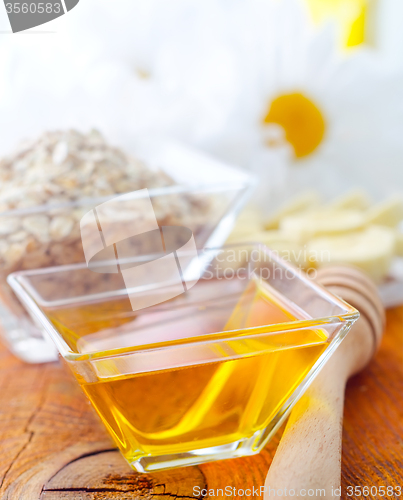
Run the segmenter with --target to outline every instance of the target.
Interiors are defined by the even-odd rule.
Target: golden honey
[[[254,437],[258,440],[260,435],[283,406],[326,348],[327,337],[323,331],[315,328],[278,334],[247,336],[251,328],[305,319],[301,313],[253,280],[229,315],[223,331],[237,330],[224,349],[221,343],[212,343],[205,347],[217,361],[152,371],[137,373],[116,373],[118,363],[110,376],[103,376],[91,383],[78,376],[80,384],[126,459],[131,463],[142,457],[154,457],[187,452],[225,445]],[[119,313],[127,307],[123,300],[49,312],[49,317],[70,344],[74,344],[88,334],[125,323],[129,319]],[[111,360],[97,361],[106,364]]]

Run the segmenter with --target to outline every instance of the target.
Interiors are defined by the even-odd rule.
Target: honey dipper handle
[[[275,495],[275,499],[309,495],[308,490],[315,490],[314,498],[327,498],[338,499],[340,483],[342,422],[345,386],[347,375],[340,372],[338,356],[336,352],[323,369],[320,374],[294,408],[292,412],[266,479],[265,500],[269,500]],[[284,493],[281,497],[280,490]]]
[[[342,424],[345,386],[348,378],[362,369],[369,361],[380,341],[384,326],[384,310],[374,284],[358,269],[342,266],[319,270],[317,280],[332,292],[342,297],[360,311],[361,316],[328,362],[297,404],[293,410],[266,479],[265,500],[272,498],[288,498],[292,496],[310,496],[316,498],[330,498],[334,500],[340,498]]]

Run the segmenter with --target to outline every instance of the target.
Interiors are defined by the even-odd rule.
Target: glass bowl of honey
[[[134,298],[149,294],[165,296],[171,284],[168,280],[153,287],[127,289],[120,273],[95,273],[82,264],[15,272],[7,280],[37,325],[45,329],[67,363],[127,462],[137,471],[146,472],[256,454],[260,451],[286,418],[292,407],[345,336],[359,315],[355,309],[317,284],[308,276],[259,243],[198,250],[182,269],[183,275],[193,276],[193,284],[169,300],[157,301],[149,307],[134,309]]]

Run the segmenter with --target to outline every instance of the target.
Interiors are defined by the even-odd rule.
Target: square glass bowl
[[[84,264],[13,273],[8,278],[9,283],[36,323],[46,330],[70,368],[128,463],[139,472],[151,471],[255,454],[259,452],[281,424],[308,385],[342,340],[358,316],[356,310],[315,283],[304,274],[284,261],[263,245],[234,245],[216,249],[200,249],[197,258],[191,256],[182,270],[187,283],[194,277],[193,285],[172,299],[141,310],[133,310],[133,301],[150,294],[163,297],[172,285],[168,280],[153,286],[125,289],[121,274],[100,274],[92,272]],[[186,261],[180,254],[177,260]]]
[[[108,199],[91,198],[78,200],[63,204],[38,206],[22,210],[16,210],[0,213],[0,335],[14,354],[27,362],[45,362],[57,359],[57,350],[43,336],[43,328],[29,318],[7,283],[6,278],[11,272],[85,262],[80,231],[80,221],[84,214]],[[176,184],[161,188],[148,188],[158,225],[181,225],[190,229],[198,246],[218,246],[224,243],[232,228],[239,212],[251,194],[256,181],[249,174],[190,148],[165,140],[139,142],[137,156],[151,169],[156,168],[167,174]]]

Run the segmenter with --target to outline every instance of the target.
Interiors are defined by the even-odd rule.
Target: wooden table
[[[133,472],[115,449],[106,432],[67,368],[62,362],[43,365],[28,365],[18,361],[0,345],[0,500],[88,500],[113,499],[126,500],[160,498],[198,498],[193,493],[196,487],[216,490],[228,486],[237,490],[262,486],[280,436],[276,436],[263,452],[257,456],[144,475]],[[388,311],[386,334],[377,357],[365,371],[351,380],[347,389],[343,441],[342,499],[363,498],[355,495],[349,496],[347,486],[403,486],[403,307]],[[219,494],[212,498],[253,498],[241,492],[237,495],[223,497]],[[379,499],[380,495],[370,495],[366,498]],[[398,493],[384,498],[399,498]]]

